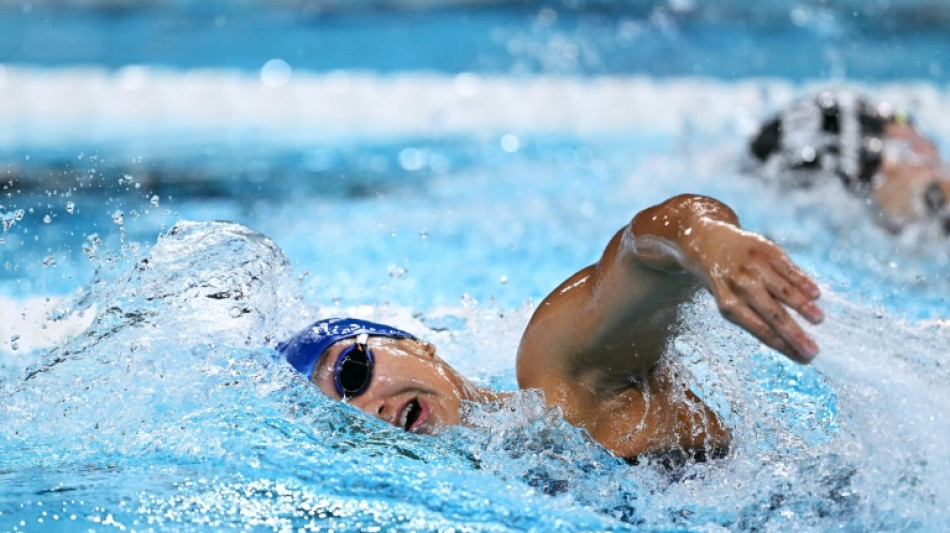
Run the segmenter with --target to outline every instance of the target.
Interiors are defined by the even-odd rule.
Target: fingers
[[[796,286],[787,279],[780,276],[776,273],[771,275],[764,275],[764,280],[765,286],[769,293],[778,301],[792,308],[800,315],[813,324],[819,324],[824,318],[824,314],[818,306],[813,301],[816,297],[811,296],[803,290],[801,286]]]
[[[820,296],[820,289],[803,270],[793,263],[776,244],[759,237],[730,249],[734,254],[720,255],[707,271],[712,291],[716,297],[723,316],[744,328],[764,343],[800,363],[809,363],[817,354],[820,349],[785,307],[791,308],[806,320],[814,324],[820,323],[825,316],[815,302]]]
[[[807,335],[781,304],[785,303],[792,307],[808,320],[817,323],[823,316],[820,310],[810,300],[788,282],[784,283],[774,274],[769,282],[762,278],[748,280],[749,284],[743,285],[733,281],[732,287],[721,287],[716,292],[721,313],[729,320],[744,328],[764,343],[800,363],[808,363],[817,355],[819,348],[813,339]]]
[[[765,322],[759,314],[751,308],[738,303],[738,298],[720,303],[720,311],[726,319],[742,327],[766,345],[784,354],[791,359],[802,364],[807,364],[814,357],[808,357],[801,354],[787,341],[774,330],[769,324]]]
[[[795,287],[812,300],[819,298],[820,294],[820,290],[816,283],[796,265],[782,252],[781,256],[772,260],[771,265],[773,269]]]
[[[761,290],[750,295],[748,299],[750,307],[773,332],[794,348],[795,356],[789,354],[792,358],[801,362],[809,362],[816,356],[819,350],[816,342],[804,332],[800,326],[788,313],[783,306],[770,295]]]

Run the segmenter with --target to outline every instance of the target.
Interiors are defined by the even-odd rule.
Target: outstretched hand
[[[728,223],[707,221],[687,250],[692,271],[703,279],[716,300],[720,311],[725,318],[742,327],[764,343],[800,363],[809,363],[820,350],[814,340],[805,333],[786,308],[791,308],[814,325],[820,323],[825,315],[814,302],[821,295],[818,286],[796,265],[792,262],[780,247],[760,235],[740,229]]]

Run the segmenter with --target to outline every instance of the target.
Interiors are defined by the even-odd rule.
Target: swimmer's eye
[[[362,394],[369,388],[372,378],[374,363],[374,358],[367,344],[368,336],[364,334],[358,337],[357,342],[345,348],[338,357],[333,372],[335,388],[343,399],[352,399]]]

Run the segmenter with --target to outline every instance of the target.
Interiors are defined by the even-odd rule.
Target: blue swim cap
[[[352,338],[365,333],[372,336],[380,336],[398,339],[415,339],[416,337],[404,331],[388,326],[358,319],[344,318],[331,318],[318,321],[298,333],[288,341],[277,346],[277,350],[284,355],[291,365],[310,380],[315,367],[323,353],[333,344],[341,340]]]

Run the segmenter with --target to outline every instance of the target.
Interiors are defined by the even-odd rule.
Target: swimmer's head
[[[435,346],[399,329],[384,325],[355,319],[333,318],[314,323],[277,348],[291,365],[329,396],[351,404],[368,414],[405,430],[418,433],[433,433],[444,426],[457,425],[460,419],[459,410],[462,400],[482,401],[488,392],[475,387],[436,355]]]
[[[764,125],[750,143],[750,151],[760,161],[768,164],[778,171],[827,171],[838,175],[850,189],[856,192],[868,192],[872,179],[880,169],[889,125],[908,125],[907,117],[885,102],[874,102],[847,91],[824,91],[815,96],[801,100]]]
[[[339,341],[354,338],[364,334],[395,339],[414,339],[415,337],[409,333],[389,326],[362,320],[346,318],[331,318],[318,321],[298,333],[288,341],[280,344],[277,348],[294,368],[308,378],[312,379],[315,368],[320,358],[330,346]]]

